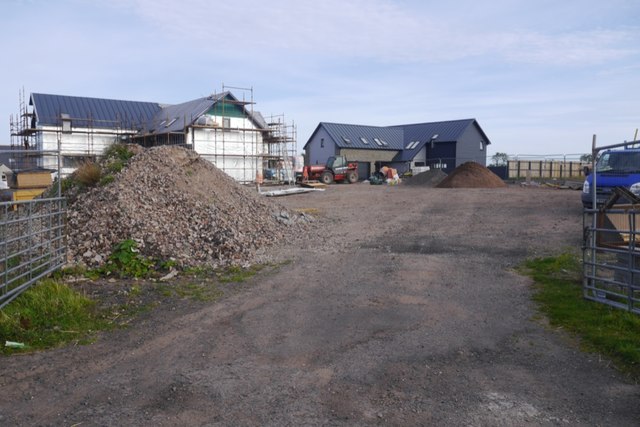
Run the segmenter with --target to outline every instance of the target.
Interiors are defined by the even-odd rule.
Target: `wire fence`
[[[39,280],[63,266],[65,261],[66,248],[65,239],[65,230],[66,202],[64,198],[50,198],[25,201],[0,202],[0,274],[3,278],[0,282],[0,308],[3,307]]]

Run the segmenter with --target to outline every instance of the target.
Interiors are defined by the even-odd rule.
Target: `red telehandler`
[[[354,183],[358,181],[357,162],[348,162],[345,156],[337,156],[328,158],[326,165],[318,165],[304,166],[301,181],[303,182],[317,180],[328,185],[334,182],[343,182]]]

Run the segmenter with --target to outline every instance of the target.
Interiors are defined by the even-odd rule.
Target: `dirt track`
[[[562,331],[553,331],[535,319],[528,281],[511,270],[526,257],[552,253],[581,244],[581,208],[578,192],[537,189],[435,189],[358,185],[334,185],[324,193],[290,196],[280,202],[292,208],[316,208],[326,224],[317,234],[324,244],[289,244],[281,256],[292,261],[273,274],[257,278],[246,290],[212,304],[177,302],[173,308],[162,306],[126,330],[107,333],[94,345],[2,359],[0,425],[304,425],[638,425],[640,418],[640,387],[626,382],[606,361],[582,352]]]

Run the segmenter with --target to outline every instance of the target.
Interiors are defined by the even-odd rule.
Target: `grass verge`
[[[81,344],[92,342],[97,331],[108,328],[109,324],[101,315],[94,302],[65,285],[53,280],[45,280],[25,292],[14,301],[0,311],[0,353],[7,354],[32,349],[41,349],[55,347],[68,342],[75,342]],[[5,346],[5,341],[19,342],[25,345],[25,349],[16,349]]]
[[[533,297],[541,312],[547,316],[551,325],[555,327],[561,327],[578,337],[584,350],[608,356],[619,370],[630,375],[636,380],[640,380],[640,316],[601,304],[586,300],[582,297],[582,272],[579,258],[572,254],[563,254],[558,256],[526,261],[521,271],[535,280],[535,293]]]

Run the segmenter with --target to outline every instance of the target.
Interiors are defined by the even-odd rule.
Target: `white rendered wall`
[[[190,134],[187,135],[187,140],[193,145],[193,149],[205,159],[211,162],[230,176],[240,182],[254,182],[257,174],[263,174],[263,157],[266,151],[261,132],[255,131],[256,127],[249,119],[230,117],[229,128],[222,129],[222,117],[212,116],[214,122],[218,124],[220,128],[192,128]]]

